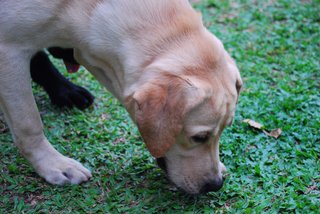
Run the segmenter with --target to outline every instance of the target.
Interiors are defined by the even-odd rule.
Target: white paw
[[[36,142],[32,144],[28,143],[20,143],[20,149],[25,158],[27,158],[38,174],[42,177],[48,182],[52,184],[58,185],[71,184],[79,184],[87,181],[92,177],[91,172],[87,169],[79,162],[70,158],[64,156],[57,151],[52,146],[44,136],[40,142]]]
[[[34,166],[39,175],[45,179],[49,183],[57,185],[72,184],[79,184],[88,181],[92,176],[90,171],[77,161],[70,158],[65,157],[60,154],[54,154],[56,155],[44,157],[37,162]]]

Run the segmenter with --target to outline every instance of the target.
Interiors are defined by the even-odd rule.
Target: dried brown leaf
[[[100,118],[101,118],[101,120],[105,121],[106,120],[110,118],[111,117],[107,114],[103,113]]]
[[[249,145],[246,149],[246,152],[248,152],[253,149],[257,149],[257,146],[253,145]]]
[[[244,121],[243,119],[243,122],[248,124],[251,127],[256,129],[261,130],[267,135],[271,137],[278,138],[279,138],[282,132],[282,129],[278,128],[275,129],[269,132],[265,130],[263,130],[263,125],[253,120],[249,119],[245,119]]]
[[[318,187],[315,185],[308,187],[305,193],[306,194],[307,194],[314,190],[318,190]]]
[[[282,132],[283,131],[279,128],[272,130],[271,132],[263,131],[266,135],[276,138],[279,138]]]
[[[257,122],[250,119],[246,119],[242,121],[246,123],[250,125],[248,126],[250,126],[257,129],[261,130],[263,126],[263,125]]]
[[[125,138],[117,138],[113,143],[114,145],[118,145],[117,144],[125,142]]]

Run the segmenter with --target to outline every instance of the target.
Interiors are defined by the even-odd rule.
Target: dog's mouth
[[[162,158],[157,158],[156,161],[157,161],[157,165],[167,174],[167,166],[166,161],[164,157],[160,157]]]
[[[191,181],[186,182],[185,184],[180,185],[176,183],[172,180],[168,174],[167,162],[165,158],[161,157],[162,158],[156,158],[157,165],[165,172],[165,175],[167,179],[170,183],[176,187],[176,189],[191,197],[197,197],[197,196],[205,194],[209,192],[215,192],[221,189],[225,180],[228,175],[229,174],[224,173],[220,179],[216,179],[212,178],[207,181],[203,181],[200,186],[200,188],[186,188],[186,187],[190,186]],[[185,181],[188,179],[184,179]],[[198,186],[200,185],[195,185]]]
[[[81,65],[77,64],[71,63],[65,60],[63,60],[66,68],[69,73],[75,73],[79,70],[80,66]]]

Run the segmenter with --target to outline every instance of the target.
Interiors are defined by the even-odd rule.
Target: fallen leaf
[[[30,205],[34,207],[35,206],[38,204],[38,201],[34,199],[33,199],[30,204]]]
[[[104,113],[105,114],[102,114],[100,118],[102,118],[100,119],[104,121],[110,118],[110,116],[109,115]]]
[[[257,149],[257,146],[253,145],[249,145],[246,149],[246,152],[248,152],[253,149]]]
[[[251,127],[256,129],[261,130],[267,135],[271,137],[273,137],[277,139],[278,138],[279,138],[282,132],[283,131],[279,128],[277,128],[269,132],[265,130],[263,130],[264,126],[261,124],[253,120],[249,119],[245,119],[244,121],[243,119],[243,122],[248,124]]]
[[[275,138],[279,138],[282,132],[283,131],[279,128],[275,129],[270,132],[268,132],[263,130],[263,132],[267,135]]]
[[[314,190],[317,190],[318,188],[318,187],[314,185],[309,187],[308,187],[305,193],[306,194],[307,194]]]
[[[257,122],[250,119],[246,119],[242,121],[248,124],[252,127],[260,130],[262,129],[263,125]]]
[[[123,138],[118,138],[112,143],[115,145],[119,144],[120,143],[124,143],[125,141],[125,139]]]

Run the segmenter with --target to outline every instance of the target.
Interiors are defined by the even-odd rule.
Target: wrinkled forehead
[[[210,131],[214,130],[225,116],[226,114],[226,102],[224,96],[220,95],[218,95],[214,97],[216,98],[211,97],[205,100],[200,105],[196,107],[191,111],[189,113],[186,117],[185,124],[185,130],[191,133],[195,133],[205,131]]]

